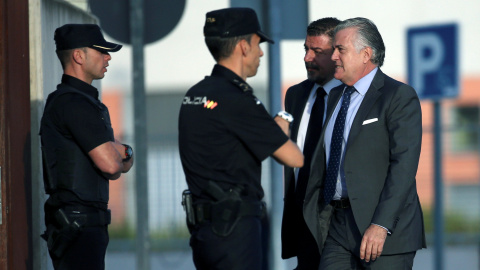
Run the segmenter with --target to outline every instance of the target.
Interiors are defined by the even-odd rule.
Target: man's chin
[[[343,76],[343,72],[336,71],[334,74],[334,78],[341,81],[341,80]]]
[[[308,80],[312,81],[316,81],[317,79],[317,74],[316,74],[312,72],[307,72],[307,76]]]
[[[93,80],[100,80],[104,78],[105,76],[105,74],[101,75],[100,75],[94,78]]]
[[[307,77],[309,81],[316,83],[320,85],[324,85],[326,83],[326,79],[324,77],[314,76],[309,76]]]

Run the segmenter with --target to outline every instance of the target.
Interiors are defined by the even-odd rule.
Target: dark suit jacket
[[[297,220],[303,218],[302,213],[298,210],[299,208],[296,203],[294,194],[295,190],[295,182],[294,169],[289,167],[285,166],[284,171],[285,196],[284,199],[284,208],[281,233],[282,243],[282,258],[286,259],[297,256],[297,245],[298,237]],[[291,139],[296,142],[299,127],[301,120],[310,92],[314,85],[314,82],[306,80],[289,88],[286,93],[285,100],[285,110],[293,115],[294,119],[291,128]]]
[[[421,109],[418,97],[414,89],[385,75],[379,68],[353,121],[346,147],[344,167],[347,189],[355,221],[362,236],[371,222],[389,228],[391,234],[387,237],[382,255],[396,254],[414,251],[426,247],[423,216],[416,188],[416,175],[420,154],[422,135]],[[321,252],[327,235],[332,207],[323,203],[323,184],[326,165],[324,143],[325,127],[312,159],[312,167],[305,198],[304,213],[307,225],[314,236]],[[334,88],[330,93],[327,106],[327,117],[324,127],[328,126],[326,121],[336,121],[330,117],[341,96],[344,85]],[[378,118],[378,121],[363,125],[364,120]]]

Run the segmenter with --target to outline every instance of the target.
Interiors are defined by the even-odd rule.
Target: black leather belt
[[[343,198],[339,200],[332,200],[330,203],[333,207],[339,209],[337,208],[343,209],[350,208],[350,202],[348,198]]]
[[[111,214],[109,209],[101,209],[92,207],[78,206],[64,206],[63,209],[65,213],[72,221],[75,220],[81,225],[86,226],[100,226],[107,225],[111,223]]]
[[[261,201],[257,202],[245,202],[245,201],[241,203],[238,215],[242,216],[262,216],[266,208],[265,203]],[[195,218],[198,223],[202,223],[206,221],[211,221],[212,217],[211,211],[212,203],[200,203],[194,206],[195,212]]]

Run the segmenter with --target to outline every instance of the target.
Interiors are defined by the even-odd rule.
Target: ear
[[[81,65],[84,63],[86,56],[86,55],[84,51],[80,49],[74,49],[72,55],[73,61],[78,64]]]
[[[369,63],[367,62],[371,61],[371,58],[373,54],[373,51],[371,47],[367,47],[365,48],[364,48],[362,53],[363,55],[363,60],[364,64]]]
[[[243,39],[239,41],[238,45],[240,46],[242,53],[243,56],[246,56],[250,50],[250,44],[245,40]]]

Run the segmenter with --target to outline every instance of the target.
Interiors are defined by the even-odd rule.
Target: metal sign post
[[[410,28],[407,33],[408,51],[408,78],[409,82],[416,90],[421,99],[432,99],[434,102],[434,181],[435,185],[434,206],[434,242],[435,246],[434,255],[434,261],[435,269],[440,270],[444,270],[444,215],[442,167],[442,142],[441,99],[448,98],[457,97],[459,90],[458,61],[458,33],[456,24],[448,24],[446,25],[437,25],[426,27],[420,27]]]
[[[134,114],[136,121],[134,121],[135,139],[135,167],[135,172],[136,210],[136,221],[137,225],[136,246],[137,270],[150,270],[150,263],[149,252],[150,248],[148,219],[148,176],[147,172],[146,119],[145,96],[144,54],[144,23],[143,0],[130,0],[130,29],[133,59],[132,63],[133,69]]]

